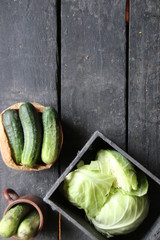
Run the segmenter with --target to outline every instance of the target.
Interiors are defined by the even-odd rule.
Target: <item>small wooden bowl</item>
[[[21,103],[17,103],[4,110],[0,115],[0,147],[2,158],[6,165],[11,168],[16,170],[25,171],[39,171],[51,168],[51,166],[55,163],[50,164],[46,164],[42,163],[41,165],[38,164],[31,168],[21,165],[17,165],[12,158],[11,153],[11,151],[6,133],[4,128],[3,121],[3,113],[8,109],[13,109],[18,110],[23,102],[19,102]],[[61,150],[63,142],[63,133],[61,124],[59,123],[60,132],[60,136],[59,151],[58,155],[56,160],[57,160]],[[41,113],[44,111],[45,107],[46,106],[41,105],[38,103],[32,102],[33,106],[35,107],[37,111]]]

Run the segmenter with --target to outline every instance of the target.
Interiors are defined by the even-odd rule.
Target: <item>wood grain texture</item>
[[[23,1],[21,0],[2,0],[0,10],[0,58],[1,88],[1,92],[0,99],[2,102],[5,97],[5,104],[0,108],[7,107],[11,102],[11,104],[22,99],[39,101],[43,104],[55,104],[55,108],[57,106],[56,85],[55,80],[56,68],[56,17],[55,0],[40,1],[37,3],[36,1],[28,0]]]
[[[160,1],[158,0],[153,1],[147,0],[143,1],[138,0],[134,1],[130,1],[130,39],[129,84],[129,100],[128,104],[129,108],[128,139],[128,152],[155,174],[160,177],[160,157],[159,159],[160,151],[160,94],[160,41]]]
[[[98,130],[102,132],[120,146],[125,149],[126,143],[126,121],[125,117],[126,111],[125,105],[126,75],[126,32],[125,19],[126,1],[109,0],[109,1],[102,0],[98,1],[78,0],[61,0],[61,11],[61,100],[61,112],[62,122],[64,129],[64,141],[63,154],[61,158],[61,172],[71,162],[81,148],[95,130]],[[87,239],[84,235],[63,219],[62,220],[62,239]]]
[[[56,62],[57,40],[57,35],[56,11],[55,0],[38,1],[26,0],[2,0],[0,3],[0,84],[0,111],[17,102],[26,101],[33,101],[38,102],[44,105],[51,105],[57,108],[57,101],[56,76],[57,66]],[[49,170],[38,172],[20,172],[7,168],[0,158],[0,218],[6,205],[2,195],[3,188],[13,188],[20,195],[24,195],[32,193],[44,198],[46,193],[51,187],[58,176],[58,168],[57,164]],[[36,239],[42,240],[54,239],[58,239],[58,214],[49,211],[48,222],[48,226],[44,228],[43,232]]]
[[[122,147],[125,148],[125,87],[126,83],[125,72],[125,48],[126,44],[125,27],[125,1],[95,1],[84,1],[62,0],[62,27],[61,31],[62,43],[61,67],[62,71],[61,88],[62,99],[61,104],[61,108],[63,123],[65,127],[65,141],[74,153],[79,149],[95,130],[100,130]]]

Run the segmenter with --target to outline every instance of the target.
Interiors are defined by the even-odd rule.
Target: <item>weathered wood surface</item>
[[[61,111],[63,123],[65,127],[65,143],[67,153],[75,155],[76,151],[80,148],[95,130],[100,130],[122,147],[125,148],[126,125],[125,118],[125,101],[126,73],[125,64],[126,56],[125,11],[126,5],[125,1],[74,1],[67,1],[63,0],[61,8],[62,13],[61,26],[62,24],[61,35],[62,52],[61,59]]]
[[[88,0],[45,0],[34,1],[28,0],[0,0],[0,111],[16,102],[23,101],[36,101],[45,105],[51,105],[60,110],[64,132],[64,147],[59,161],[61,173],[95,130],[99,130],[125,150],[128,146],[128,152],[160,178],[160,165],[159,154],[160,132],[159,93],[160,89],[159,76],[159,53],[160,27],[159,18],[160,4],[159,0],[130,1],[130,19],[129,58],[129,69],[127,69],[127,53],[125,13],[126,9],[126,0]],[[59,169],[58,162],[51,170],[35,173],[18,172],[7,168],[1,160],[0,163],[0,195],[6,187],[14,188],[20,196],[29,192],[44,197],[46,193],[54,183],[58,176]],[[58,239],[58,213],[50,211],[48,219],[50,223],[36,239],[43,240]],[[83,233],[62,217],[61,234],[62,240],[75,239],[79,240],[88,239]],[[57,68],[57,46],[61,55],[61,60],[58,72],[60,83],[56,80]],[[0,196],[0,217],[6,205],[1,195]],[[129,81],[127,82],[127,70],[129,70]],[[59,22],[57,27],[57,13]],[[58,2],[58,10],[56,4]]]
[[[57,99],[56,80],[55,80],[57,68],[56,62],[57,40],[56,8],[55,4],[55,0],[38,1],[2,0],[0,3],[0,84],[0,111],[16,102],[25,101],[35,101],[45,105],[51,105],[57,108]],[[57,165],[50,170],[44,171],[37,173],[20,172],[12,170],[6,167],[0,158],[0,217],[7,203],[2,199],[2,192],[4,188],[13,188],[20,195],[25,195],[29,193],[37,194],[38,196],[43,197],[58,177],[58,169]],[[50,211],[48,216],[49,220],[47,229],[45,228],[43,232],[37,239],[47,240],[58,238],[58,215]]]
[[[126,44],[125,19],[126,1],[120,1],[114,0],[110,1],[100,0],[87,1],[61,0],[61,11],[61,111],[62,123],[64,127],[64,144],[63,153],[61,159],[61,170],[63,170],[74,157],[95,130],[99,130],[123,148],[125,149],[126,145],[126,121],[125,117],[126,111],[125,99],[126,85]],[[62,218],[62,239],[88,239],[70,223]]]
[[[128,152],[160,178],[160,1],[158,0],[153,1],[147,0],[141,1],[137,0],[135,1],[130,1],[130,40],[129,47],[130,45],[129,66],[129,99],[128,104],[129,108],[128,123]]]

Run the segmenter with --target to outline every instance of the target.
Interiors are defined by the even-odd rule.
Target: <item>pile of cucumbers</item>
[[[35,236],[39,228],[40,222],[40,216],[37,210],[36,209],[32,209],[31,205],[21,203],[23,204],[18,204],[7,211],[7,212],[0,222],[0,236],[4,238],[9,238],[13,236],[13,235],[17,235],[18,238],[23,240],[27,240],[30,239]]]
[[[17,165],[23,165],[27,167],[33,167],[37,164],[41,164],[43,163],[48,164],[52,164],[57,158],[59,150],[60,134],[59,123],[57,115],[55,110],[51,107],[46,107],[42,113],[38,112],[31,102],[26,102],[20,106],[19,110],[11,109],[6,110],[3,115],[3,122],[5,130],[9,143],[11,151],[12,158]]]

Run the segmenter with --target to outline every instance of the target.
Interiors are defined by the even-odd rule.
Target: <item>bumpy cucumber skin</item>
[[[22,104],[19,109],[19,114],[22,125],[23,130],[24,134],[24,146],[22,154],[21,163],[27,167],[33,167],[36,163],[40,153],[42,141],[42,130],[41,119],[39,115],[39,114],[35,108],[31,103],[27,102],[27,103]]]
[[[21,223],[18,228],[17,235],[20,239],[27,240],[35,236],[36,233],[39,227],[40,223],[40,218],[39,214],[37,210],[33,210],[29,215],[25,217],[25,218]]]
[[[41,154],[41,158],[44,163],[49,164],[53,163],[57,158],[59,150],[60,131],[59,128],[57,115],[55,110],[51,107],[46,107],[42,114],[43,130],[44,134],[43,135],[43,140]]]
[[[16,164],[20,164],[21,163],[21,159],[23,148],[24,141],[23,138],[23,133],[22,126],[20,121],[18,112],[16,110],[12,109],[9,109],[5,111],[3,115],[3,122],[5,130],[9,143],[11,150],[11,154],[12,158]]]
[[[0,236],[4,238],[9,238],[15,234],[16,234],[18,227],[20,223],[25,216],[27,214],[28,214],[31,208],[28,204],[19,204],[7,211],[6,215],[3,217],[0,223]]]

